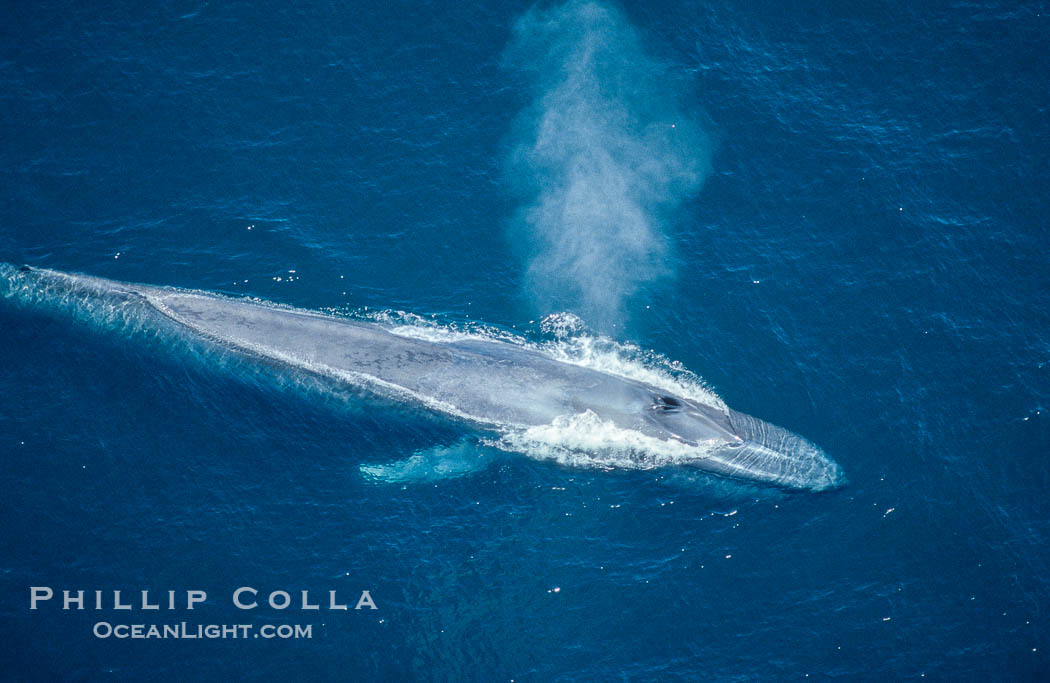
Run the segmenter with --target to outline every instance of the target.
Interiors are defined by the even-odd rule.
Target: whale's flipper
[[[368,480],[379,483],[421,483],[465,476],[484,469],[496,458],[499,451],[479,445],[474,439],[463,439],[450,446],[438,446],[417,451],[407,458],[390,463],[365,465],[359,467],[361,473]]]

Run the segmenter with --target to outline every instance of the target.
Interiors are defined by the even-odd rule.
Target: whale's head
[[[726,445],[717,450],[716,455],[726,461],[727,465],[761,472],[761,477],[751,476],[781,486],[819,491],[841,488],[846,485],[847,479],[840,465],[830,458],[825,451],[812,442],[790,431],[746,414],[729,409],[729,419],[736,434],[742,439],[742,443]]]
[[[649,410],[649,422],[666,438],[697,447],[696,459],[683,461],[688,465],[730,477],[762,482],[786,488],[820,491],[845,486],[846,478],[841,467],[818,446],[805,438],[757,418],[729,409],[722,409],[663,394],[651,396],[652,404]]]

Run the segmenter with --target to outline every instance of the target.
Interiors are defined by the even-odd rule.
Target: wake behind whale
[[[536,457],[551,457],[576,466],[648,468],[688,465],[721,476],[798,489],[825,490],[843,484],[842,471],[820,448],[793,433],[731,409],[707,392],[687,392],[656,375],[631,377],[572,362],[523,341],[466,334],[438,336],[400,333],[376,322],[349,319],[247,299],[237,299],[210,293],[116,282],[88,276],[0,265],[0,297],[29,305],[72,310],[97,323],[120,329],[150,330],[171,334],[183,333],[252,358],[366,389],[389,398],[416,404],[495,434],[494,445]]]

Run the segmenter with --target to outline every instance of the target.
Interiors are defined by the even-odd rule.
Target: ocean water
[[[1048,8],[1042,3],[639,3],[530,9],[528,3],[271,3],[18,3],[0,26],[0,261],[138,282],[201,289],[442,331],[489,330],[565,350],[598,349],[607,363],[637,371],[692,372],[726,404],[812,438],[846,470],[849,485],[833,492],[786,492],[675,470],[590,467],[491,448],[458,423],[149,329],[127,330],[96,308],[74,316],[48,305],[0,301],[0,531],[0,654],[4,678],[486,680],[842,678],[1044,679],[1050,669],[1050,498],[1050,265],[1047,260],[1048,106],[1045,72]],[[94,637],[97,623],[313,625],[310,639],[141,640]],[[208,591],[195,610],[61,610],[57,599],[30,611],[30,586],[93,591]],[[293,608],[236,610],[229,597],[238,586],[292,593]],[[378,610],[300,610],[299,591],[352,603],[367,589]],[[414,455],[427,465],[394,482],[368,475]]]

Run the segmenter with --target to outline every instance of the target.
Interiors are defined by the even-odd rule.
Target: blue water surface
[[[680,472],[585,469],[501,453],[478,473],[400,484],[370,482],[359,469],[469,437],[462,425],[310,383],[241,359],[208,360],[147,333],[129,336],[42,311],[0,303],[0,539],[0,659],[5,679],[271,678],[421,680],[605,680],[854,678],[1039,679],[1048,675],[1050,599],[1050,267],[1047,263],[1050,94],[1046,79],[1048,8],[1040,2],[683,3],[660,0],[623,6],[654,58],[685,81],[713,144],[710,177],[674,216],[662,218],[676,273],[635,293],[615,337],[661,353],[700,374],[733,407],[794,430],[821,445],[848,473],[847,488],[819,494],[714,484]],[[507,230],[522,200],[507,188],[508,134],[530,99],[526,78],[501,57],[527,2],[12,3],[0,28],[0,260],[131,281],[249,295],[310,309],[407,311],[449,324],[480,320],[542,341],[541,311],[522,284],[526,258]],[[207,590],[209,601],[193,611],[29,610],[29,586],[91,590]],[[91,635],[99,618],[122,623],[314,624],[312,639],[120,640]],[[236,610],[228,596],[241,585],[350,601],[369,589],[378,611]]]

